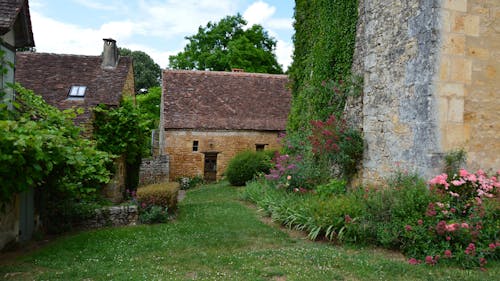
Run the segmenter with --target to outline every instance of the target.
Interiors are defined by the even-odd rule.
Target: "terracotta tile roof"
[[[164,106],[163,119],[165,129],[210,129],[233,130],[285,130],[288,114],[290,109],[291,95],[288,85],[288,79],[286,75],[259,74],[240,72],[190,71],[166,70],[163,73]]]
[[[7,33],[12,29],[16,29],[16,39],[15,37],[16,48],[23,47],[33,47],[34,45],[33,35],[31,22],[29,8],[28,0],[0,0],[0,35],[3,35]]]
[[[100,56],[90,56],[57,54],[24,52],[19,52],[16,58],[16,81],[26,88],[33,90],[36,94],[40,95],[50,104],[57,107],[62,110],[74,107],[78,107],[86,109],[84,114],[77,116],[76,123],[86,122],[91,116],[89,109],[101,103],[113,106],[118,106],[122,98],[122,93],[130,71],[132,71],[132,59],[128,57],[120,57],[116,69],[102,68],[101,66],[102,60]],[[72,86],[87,86],[84,99],[69,99],[68,94]]]

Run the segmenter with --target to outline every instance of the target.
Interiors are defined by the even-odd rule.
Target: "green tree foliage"
[[[293,99],[291,112],[288,126],[291,133],[296,132],[308,127],[309,120],[325,120],[332,114],[339,116],[345,102],[345,97],[339,99],[335,95],[337,91],[323,91],[325,82],[331,82],[339,84],[349,85],[351,80],[351,68],[354,49],[357,18],[357,0],[330,1],[326,0],[296,0],[294,29],[295,27],[293,62],[289,70],[289,74],[293,83],[292,90]]]
[[[161,69],[159,65],[155,63],[153,59],[149,55],[142,51],[132,51],[128,49],[124,48],[119,48],[119,54],[122,56],[129,56],[133,58],[133,62],[135,83],[135,90],[137,91],[140,89],[144,88],[146,89],[160,85]]]
[[[209,22],[206,27],[199,27],[197,34],[185,38],[190,42],[185,46],[184,51],[170,57],[170,67],[177,69],[192,69],[203,70],[207,69],[219,71],[229,71],[234,68],[241,68],[248,72],[269,73],[278,74],[283,72],[281,65],[278,64],[275,53],[276,44],[276,40],[269,36],[262,26],[258,25],[245,29],[246,22],[239,13],[235,16],[228,16],[216,23]]]
[[[161,87],[157,86],[159,87],[154,87],[150,88],[147,94],[137,95],[136,98],[136,102],[139,112],[144,119],[150,121],[148,127],[150,130],[158,128],[160,119],[160,110],[161,96],[162,92]]]
[[[149,120],[145,120],[141,115],[138,109],[129,99],[123,101],[120,107],[116,108],[109,108],[104,105],[100,105],[94,108],[95,117],[93,125],[93,136],[97,143],[97,148],[110,153],[116,156],[124,155],[127,165],[127,182],[126,184],[129,189],[136,189],[138,182],[138,174],[144,148],[148,133],[148,126]]]
[[[0,114],[0,180],[1,184],[0,193],[0,204],[8,202],[14,194],[36,187],[43,187],[45,193],[56,193],[78,198],[84,198],[94,194],[101,186],[109,181],[110,173],[108,169],[111,162],[109,154],[96,149],[95,143],[82,137],[79,128],[74,125],[71,119],[77,114],[74,110],[62,112],[44,102],[42,98],[16,84],[14,88],[17,94],[14,104],[15,109],[7,114]]]
[[[247,151],[239,152],[235,157],[231,159],[229,163],[225,173],[231,185],[236,186],[243,186],[248,181],[252,180],[257,174],[262,173],[269,173],[271,166],[271,159],[268,154],[263,152]]]

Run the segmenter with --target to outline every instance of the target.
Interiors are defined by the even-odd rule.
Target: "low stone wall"
[[[113,207],[98,209],[95,214],[94,218],[81,222],[78,227],[89,229],[87,228],[97,228],[109,226],[123,226],[136,225],[138,218],[138,211],[137,206],[113,206]]]
[[[143,186],[145,185],[158,183],[168,181],[169,177],[169,155],[160,155],[150,158],[143,159],[140,167],[139,180],[139,186]]]

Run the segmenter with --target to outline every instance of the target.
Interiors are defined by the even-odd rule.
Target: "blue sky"
[[[186,43],[185,37],[196,33],[200,25],[204,26],[210,21],[215,22],[228,15],[235,15],[239,11],[250,24],[261,24],[278,41],[276,53],[279,61],[286,69],[291,62],[291,55],[293,51],[292,37],[293,33],[293,10],[295,1],[291,0],[126,0],[30,0],[30,9],[37,52],[63,53],[70,54],[99,55],[102,50],[102,38],[112,38],[118,41],[118,46],[146,52],[163,68],[167,67],[169,55],[175,54],[182,50]]]

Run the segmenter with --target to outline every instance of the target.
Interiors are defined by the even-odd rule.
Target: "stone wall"
[[[500,151],[500,117],[499,113],[500,103],[498,96],[500,78],[498,73],[500,56],[500,2],[496,0],[359,0],[359,18],[353,71],[364,78],[364,91],[361,98],[350,100],[346,108],[350,122],[364,131],[365,147],[361,176],[364,182],[377,182],[390,175],[397,167],[418,173],[427,179],[442,170],[442,156],[448,151],[462,147],[468,152],[468,166],[473,169],[498,169],[500,162],[498,155]]]
[[[256,144],[265,144],[265,150],[276,150],[280,148],[278,140],[278,132],[272,131],[192,131],[170,130],[165,132],[165,151],[170,157],[170,179],[174,180],[180,177],[204,176],[204,152],[218,152],[217,157],[217,179],[221,178],[226,168],[229,161],[239,152],[246,150],[256,150]],[[198,151],[193,151],[193,142],[198,140]]]
[[[155,156],[151,158],[147,158],[142,160],[140,168],[139,179],[139,186],[164,182],[169,180],[169,155],[158,155],[160,156]]]
[[[436,78],[436,95],[439,108],[439,131],[442,137],[440,143],[444,151],[464,147],[468,154],[468,168],[475,170],[481,168],[487,170],[493,169],[495,171],[500,168],[500,96],[500,0],[461,0],[449,1],[443,1],[441,20],[442,24],[441,34],[442,38],[441,54],[439,66],[439,72]]]
[[[111,226],[123,226],[136,225],[138,218],[138,211],[136,206],[114,206],[112,207],[99,209],[95,211],[95,216],[89,220],[83,221],[77,226],[83,228],[87,229],[92,228],[97,228]]]

